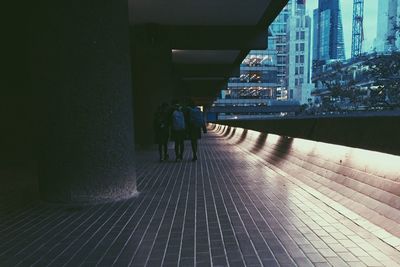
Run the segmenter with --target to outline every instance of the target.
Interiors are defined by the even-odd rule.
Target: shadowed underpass
[[[171,162],[157,163],[155,151],[139,152],[138,157],[138,188],[141,193],[137,198],[101,205],[82,207],[63,207],[37,202],[24,208],[15,209],[10,201],[7,209],[2,209],[0,237],[0,266],[209,266],[400,266],[400,253],[398,249],[379,238],[372,232],[360,225],[356,216],[349,218],[344,211],[345,207],[338,208],[319,198],[292,176],[265,161],[259,149],[257,155],[239,146],[232,136],[220,139],[218,131],[211,131],[201,140],[199,161],[193,163],[187,146],[185,160],[179,163]],[[236,134],[242,144],[245,135],[237,130]],[[289,153],[288,143],[283,141],[285,153]]]

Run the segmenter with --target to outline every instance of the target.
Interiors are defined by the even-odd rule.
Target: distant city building
[[[222,94],[223,98],[240,99],[269,99],[288,100],[288,94],[287,86],[288,80],[288,66],[289,62],[288,55],[288,21],[291,15],[300,15],[304,16],[305,12],[305,7],[304,0],[289,0],[288,4],[281,12],[268,29],[268,48],[265,50],[252,50],[244,60],[241,65],[240,70],[240,77],[234,77],[229,79],[227,89]],[[261,104],[266,101],[259,100]]]
[[[292,13],[289,18],[287,24],[287,75],[286,84],[288,92],[288,99],[299,101],[302,104],[306,104],[312,101],[311,92],[314,87],[310,80],[311,54],[311,18],[305,14],[305,3],[298,1],[296,2],[292,2]]]
[[[386,54],[376,53],[364,54],[359,57],[353,58],[343,61],[334,61],[328,62],[322,67],[323,71],[317,76],[313,76],[313,82],[320,85],[313,93],[318,103],[327,102],[324,108],[331,111],[340,110],[359,110],[378,110],[389,109],[400,106],[400,96],[399,92],[400,76],[400,66],[398,63],[400,60],[400,52],[395,52]]]
[[[286,6],[272,24],[271,23],[270,30],[274,37],[276,50],[277,54],[277,76],[278,86],[276,92],[276,98],[282,100],[287,100],[288,93],[287,92],[286,78],[287,76],[287,61],[288,63],[287,55],[287,21],[292,13],[293,4],[294,0],[290,0]]]
[[[377,32],[376,38],[374,42],[375,50],[377,52],[384,53],[394,51],[400,49],[400,40],[398,32],[398,27],[400,24],[400,0],[379,0],[378,7]]]
[[[339,0],[319,0],[317,9],[315,9],[313,14],[314,26],[313,39],[314,37],[313,48],[313,73],[320,71],[320,67],[330,60],[345,60],[345,47],[344,43],[342,19],[340,4]]]
[[[277,79],[276,52],[274,49],[274,42],[272,37],[269,41],[269,49],[265,50],[254,50],[249,53],[243,61],[240,67],[240,77],[233,77],[229,79],[227,90],[223,92],[225,97],[223,98],[238,99],[260,99],[260,102],[263,102],[262,99],[270,99],[274,98],[275,91],[278,86]]]
[[[262,110],[266,111],[264,107],[282,102],[281,109],[285,106],[284,102],[293,106],[312,102],[311,92],[314,90],[314,86],[311,82],[311,18],[306,15],[306,11],[305,0],[289,0],[287,5],[278,16],[268,29],[268,48],[265,50],[252,50],[243,61],[240,67],[240,77],[230,77],[226,90],[222,90],[221,94],[218,100],[214,103],[214,107],[224,107],[224,110],[230,110],[232,114],[239,110],[245,110],[241,107],[255,106],[253,115],[257,115],[257,110]],[[270,102],[274,100],[282,100],[277,102]],[[277,109],[268,109],[272,111]]]
[[[289,0],[289,4],[284,8],[268,29],[268,48],[265,50],[252,50],[243,61],[240,67],[240,77],[233,77],[229,79],[227,89],[222,92],[221,98],[225,99],[259,99],[254,101],[261,104],[266,103],[266,99],[287,99],[286,81],[287,67],[287,21],[291,12],[290,8],[292,0]]]

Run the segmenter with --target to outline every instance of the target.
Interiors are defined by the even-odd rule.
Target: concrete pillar
[[[135,129],[135,141],[138,146],[143,147],[151,146],[154,142],[153,125],[153,116],[158,106],[163,102],[169,103],[177,97],[177,85],[173,74],[172,59],[172,51],[166,33],[156,25],[145,25],[135,26],[131,31],[131,39],[135,40],[132,46],[133,77],[134,93],[134,110],[136,126]]]
[[[39,185],[42,198],[47,201],[73,203],[93,203],[117,200],[132,197],[136,191],[136,178],[134,164],[133,117],[128,12],[127,0],[74,1],[62,0],[58,1],[40,0],[33,5],[32,15],[31,76],[33,89],[37,97],[35,107],[40,109],[38,120],[40,127],[41,142],[38,147],[39,161]]]
[[[31,129],[35,126],[31,124],[33,113],[32,115],[31,97],[32,93],[30,89],[29,72],[27,61],[29,57],[27,50],[28,43],[27,38],[29,35],[27,27],[29,23],[27,19],[29,12],[29,3],[9,1],[1,8],[6,11],[2,17],[3,25],[5,25],[2,30],[2,54],[1,59],[3,68],[1,72],[0,85],[0,119],[1,123],[0,138],[0,168],[7,167],[11,165],[21,168],[23,166],[32,161],[32,133]],[[4,174],[0,179],[7,179]]]

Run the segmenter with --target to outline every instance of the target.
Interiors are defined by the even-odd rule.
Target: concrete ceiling
[[[209,26],[224,25],[256,25],[260,20],[264,13],[269,7],[272,0],[204,0],[200,1],[190,0],[129,0],[130,20],[130,24],[143,24],[152,23],[164,25],[205,25]]]
[[[157,29],[157,34],[168,40],[172,55],[173,71],[187,89],[187,95],[201,99],[211,101],[226,84],[229,77],[239,75],[239,65],[250,49],[266,49],[268,34],[267,28],[286,4],[288,0],[205,0],[201,1],[185,0],[129,0],[130,24],[133,29],[142,27],[144,25],[153,25],[149,28]]]

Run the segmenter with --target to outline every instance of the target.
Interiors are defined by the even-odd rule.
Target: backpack
[[[185,122],[183,112],[178,110],[175,110],[172,115],[172,128],[175,130],[184,130],[185,128]]]
[[[192,108],[194,109],[190,109],[190,120],[191,124],[195,127],[202,128],[204,125],[203,115],[199,108]]]
[[[168,122],[165,117],[165,114],[160,114],[160,116],[157,121],[158,127],[160,129],[166,129],[168,125]]]

